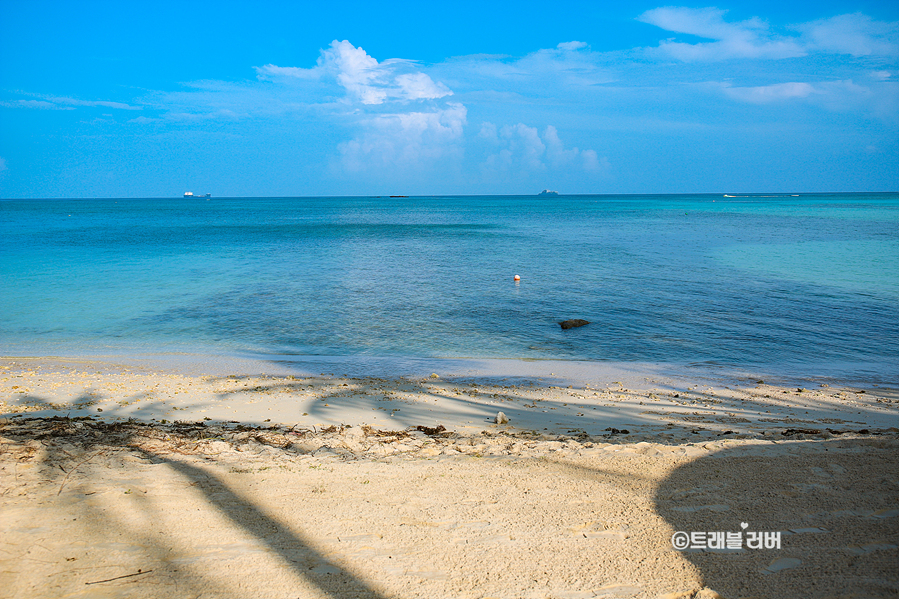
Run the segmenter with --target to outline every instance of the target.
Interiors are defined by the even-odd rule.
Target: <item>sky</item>
[[[653,2],[408,2],[141,2],[0,0],[0,198],[179,197],[186,191],[218,197],[384,195],[535,194],[546,187],[566,194],[899,191],[899,1],[842,0],[672,4]]]

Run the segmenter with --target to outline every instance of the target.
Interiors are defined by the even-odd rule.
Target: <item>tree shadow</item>
[[[896,597],[899,589],[899,441],[894,437],[790,441],[769,445],[748,445],[720,451],[679,466],[659,484],[654,499],[657,511],[675,530],[690,533],[725,532],[725,550],[709,549],[708,533],[692,540],[682,554],[701,570],[705,585],[727,597],[833,597]],[[750,532],[780,532],[780,548],[748,548]],[[740,550],[726,550],[726,533],[740,534]]]
[[[336,561],[322,554],[298,529],[309,523],[283,522],[227,483],[210,469],[202,467],[202,457],[189,459],[192,438],[179,439],[176,426],[164,432],[148,424],[135,421],[110,423],[83,418],[51,418],[27,421],[28,430],[9,435],[10,424],[0,424],[3,440],[1,452],[17,452],[18,464],[36,459],[42,481],[58,491],[55,496],[40,499],[51,511],[44,513],[48,520],[81,520],[88,536],[114,546],[116,537],[123,537],[129,547],[140,547],[140,559],[144,561],[142,585],[174,586],[182,596],[210,592],[222,594],[239,587],[242,573],[234,570],[232,580],[211,580],[201,571],[179,564],[164,536],[156,533],[154,522],[161,518],[160,506],[150,497],[129,489],[129,504],[143,516],[139,520],[149,526],[126,520],[113,504],[91,503],[91,496],[109,491],[90,489],[91,469],[106,469],[109,460],[118,458],[145,460],[150,464],[164,465],[178,475],[170,494],[189,487],[199,492],[207,506],[271,553],[295,575],[305,580],[326,597],[376,599],[384,597],[371,583],[355,575]],[[54,587],[49,582],[47,587],[20,593],[23,597],[33,593],[49,596],[52,588],[65,589],[63,582]],[[85,583],[84,578],[107,579],[95,570],[89,576],[83,575],[76,581],[69,580],[69,590]],[[19,484],[17,469],[14,480],[8,478],[0,497],[5,496]],[[148,440],[155,436],[156,440],[165,442],[167,451],[154,450]],[[133,584],[139,579],[124,579],[118,584]]]
[[[377,599],[384,597],[368,583],[313,549],[308,540],[247,499],[220,479],[207,471],[182,461],[170,460],[145,450],[146,457],[158,459],[179,473],[201,490],[207,500],[208,504],[281,557],[282,561],[325,593],[334,597],[350,597],[364,599]]]

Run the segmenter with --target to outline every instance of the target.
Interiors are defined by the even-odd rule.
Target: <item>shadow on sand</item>
[[[229,580],[211,579],[187,562],[173,558],[178,552],[168,544],[159,524],[161,506],[153,498],[128,490],[130,504],[140,516],[137,521],[126,519],[105,504],[91,502],[92,491],[75,490],[77,477],[90,477],[92,469],[103,468],[103,462],[128,460],[166,466],[171,472],[166,473],[167,494],[200,493],[205,504],[263,552],[274,556],[297,577],[306,580],[317,591],[316,596],[369,599],[385,597],[377,589],[320,552],[298,530],[316,523],[284,522],[250,500],[196,460],[178,459],[191,455],[196,438],[180,436],[177,427],[165,430],[143,423],[109,423],[59,417],[32,421],[34,429],[25,443],[6,441],[0,448],[4,452],[18,452],[17,461],[24,464],[36,457],[41,479],[58,489],[54,497],[42,499],[52,509],[44,513],[51,518],[66,514],[66,519],[83,522],[85,537],[115,551],[117,538],[130,547],[139,547],[140,558],[153,569],[142,572],[132,569],[124,576],[112,576],[74,563],[67,574],[55,573],[38,587],[24,589],[10,583],[12,597],[55,596],[53,589],[98,588],[99,596],[121,596],[152,596],[159,588],[176,589],[179,596],[227,596],[241,588],[242,571],[235,570]],[[13,481],[9,476],[0,493],[1,498],[17,488],[20,468],[16,465]],[[154,451],[152,440],[165,442],[165,450]],[[85,539],[72,539],[74,555]],[[97,587],[81,586],[108,582],[117,584]],[[137,591],[138,582],[151,590]],[[123,553],[122,562],[134,557]],[[28,489],[19,487],[19,495]],[[210,539],[197,539],[202,544]]]
[[[840,439],[795,441],[722,450],[679,466],[658,487],[654,498],[656,510],[675,530],[690,533],[740,533],[739,551],[708,549],[708,534],[704,535],[706,549],[688,548],[681,553],[700,569],[705,585],[729,599],[737,597],[783,597],[787,588],[803,597],[897,597],[899,590],[899,447],[894,437],[881,439]],[[761,531],[780,532],[780,548],[747,549],[750,534]]]

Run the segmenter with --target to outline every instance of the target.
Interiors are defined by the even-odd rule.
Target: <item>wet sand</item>
[[[559,372],[533,378],[507,367],[507,377],[445,372],[386,378],[341,378],[322,373],[237,370],[231,373],[59,358],[8,358],[0,362],[0,536],[0,585],[13,597],[562,597],[893,597],[899,588],[899,396],[894,389],[804,380],[803,387],[770,384],[753,377],[694,380],[651,372],[608,372],[592,378]],[[780,532],[781,548],[725,550],[671,547],[674,532]],[[496,424],[497,411],[509,416],[509,423]]]

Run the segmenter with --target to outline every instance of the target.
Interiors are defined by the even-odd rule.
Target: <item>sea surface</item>
[[[708,365],[778,373],[811,371],[890,382],[899,380],[899,194],[768,194],[731,197],[716,195],[514,197],[510,196],[409,197],[0,200],[0,353],[7,356],[172,353],[242,356],[310,356],[402,358],[511,358]],[[570,318],[587,319],[589,326],[563,331],[558,322]]]

